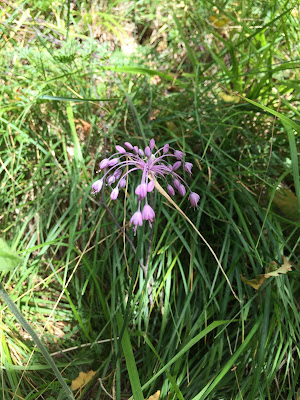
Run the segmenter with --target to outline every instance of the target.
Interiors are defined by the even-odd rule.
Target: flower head
[[[134,226],[134,233],[136,233],[137,226],[142,226],[143,222],[143,220],[142,213],[140,211],[136,211],[131,218],[130,223],[132,223]]]
[[[142,212],[142,216],[143,220],[148,220],[150,223],[153,222],[153,221],[155,217],[155,213],[151,206],[148,204],[147,203],[144,207]]]
[[[192,191],[189,197],[190,202],[192,207],[197,207],[198,202],[200,198],[200,197],[197,193],[193,192]]]
[[[141,177],[140,182],[135,188],[135,194],[137,195],[138,209],[132,216],[130,221],[134,226],[134,232],[136,233],[137,227],[143,225],[143,220],[148,221],[150,226],[155,217],[155,213],[152,207],[148,203],[148,193],[155,189],[155,181],[159,179],[166,183],[167,191],[170,196],[175,196],[175,189],[183,198],[188,190],[189,194],[189,199],[192,207],[196,208],[200,197],[197,193],[191,191],[188,185],[177,171],[181,168],[190,174],[193,164],[184,161],[184,152],[172,149],[167,143],[155,152],[155,140],[151,139],[149,145],[142,149],[125,141],[124,146],[116,145],[117,152],[108,158],[103,159],[100,163],[100,170],[105,170],[102,178],[93,183],[92,187],[93,193],[99,193],[105,183],[113,187],[110,196],[112,200],[117,200],[119,194],[119,190],[125,187],[129,176],[134,172],[141,172]],[[144,205],[141,212],[142,201]]]

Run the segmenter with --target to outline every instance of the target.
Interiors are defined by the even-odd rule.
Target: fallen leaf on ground
[[[232,94],[228,94],[224,92],[219,92],[219,96],[223,101],[228,102],[235,103],[239,103],[240,99],[240,97],[236,95]]]
[[[254,279],[249,280],[243,276],[241,276],[242,281],[247,284],[254,288],[256,290],[258,290],[265,281],[270,277],[277,277],[281,275],[282,274],[287,274],[287,272],[291,271],[292,267],[289,261],[286,257],[283,257],[283,262],[282,266],[274,270],[274,267],[268,267],[266,271],[266,274],[263,274],[259,275]]]
[[[155,394],[151,395],[148,399],[145,400],[158,400],[160,396],[160,392],[161,393],[159,389]]]
[[[72,381],[71,388],[74,391],[84,386],[92,379],[96,372],[91,370],[92,371],[84,372],[80,372],[78,377],[74,380]]]
[[[267,278],[274,276],[280,276],[280,274],[288,274],[286,273],[292,270],[292,267],[289,261],[286,257],[283,257],[283,261],[284,261],[283,265],[279,268],[275,270],[269,272],[268,270],[267,272],[264,276]]]
[[[242,281],[247,284],[254,288],[256,290],[258,290],[265,281],[266,279],[264,275],[259,275],[254,279],[249,280],[243,276],[241,276]]]

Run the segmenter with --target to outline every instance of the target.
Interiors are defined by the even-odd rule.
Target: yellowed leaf
[[[262,274],[257,276],[255,279],[249,280],[243,276],[241,276],[242,281],[247,284],[254,288],[257,291],[266,280],[268,278],[274,276],[274,277],[279,276],[282,274],[285,274],[293,269],[291,265],[286,257],[283,257],[283,262],[282,266],[277,269],[271,268],[273,267],[268,267],[266,270],[266,274]]]
[[[225,16],[220,15],[220,16],[211,15],[210,17],[209,15],[209,19],[212,25],[217,28],[222,28],[227,25],[228,25],[229,21],[229,19]]]
[[[292,270],[292,267],[289,261],[286,257],[283,257],[283,260],[284,262],[281,267],[275,270],[269,272],[264,275],[267,278],[274,276],[280,276],[280,274],[288,274],[286,273]]]
[[[249,280],[247,279],[243,276],[241,276],[242,281],[247,284],[254,288],[256,290],[258,290],[265,281],[266,279],[265,275],[258,275],[255,279]]]
[[[160,396],[161,391],[159,389],[155,394],[150,396],[147,400],[158,400]]]
[[[96,372],[91,370],[92,371],[84,372],[80,372],[78,377],[74,380],[72,381],[71,388],[74,391],[85,386],[88,382],[92,379]]]
[[[158,400],[160,396],[160,392],[161,393],[159,389],[155,394],[149,397],[148,400]]]
[[[300,219],[300,214],[298,208],[297,198],[293,192],[292,191],[292,190],[286,187],[278,187],[275,193],[275,195],[273,199],[273,202],[280,211],[288,218],[293,221],[299,221]]]
[[[226,102],[237,103],[239,103],[240,99],[239,96],[235,95],[228,94],[224,92],[219,92],[219,98],[220,96],[222,100]]]
[[[299,18],[299,10],[296,6],[293,10],[292,8],[291,15],[295,18]],[[300,396],[300,389],[299,391],[299,398]]]

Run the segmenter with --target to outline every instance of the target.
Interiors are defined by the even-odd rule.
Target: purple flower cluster
[[[188,162],[184,162],[184,153],[178,150],[174,150],[167,144],[158,150],[154,152],[155,142],[152,138],[149,144],[144,150],[127,142],[123,146],[117,145],[116,148],[117,152],[108,158],[104,159],[100,162],[100,170],[106,170],[102,178],[93,183],[92,188],[94,194],[100,192],[105,181],[110,186],[115,185],[111,192],[110,196],[112,200],[116,200],[119,194],[119,190],[125,187],[127,176],[134,171],[142,171],[142,177],[139,185],[135,188],[135,192],[138,202],[138,209],[133,215],[130,221],[134,226],[135,233],[138,226],[142,226],[143,221],[148,221],[150,226],[155,217],[155,213],[152,207],[148,203],[147,194],[153,191],[155,186],[155,179],[160,178],[165,180],[167,187],[167,191],[170,196],[175,196],[175,189],[181,196],[185,196],[187,189],[190,193],[189,198],[192,207],[197,207],[200,196],[191,190],[183,178],[176,171],[181,167],[191,175],[193,164]],[[142,201],[144,201],[144,206],[141,208]]]

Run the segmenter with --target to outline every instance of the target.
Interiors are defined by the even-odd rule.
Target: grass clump
[[[105,3],[95,11],[87,2],[43,2],[38,6],[20,1],[1,7],[2,39],[0,66],[0,116],[1,236],[21,258],[20,263],[7,272],[1,264],[1,281],[11,299],[48,350],[59,372],[53,370],[24,325],[9,311],[4,301],[1,307],[1,390],[3,398],[50,399],[73,397],[80,399],[126,398],[145,399],[159,390],[163,399],[296,399],[299,394],[299,285],[299,211],[300,197],[298,156],[299,140],[298,83],[299,54],[297,24],[299,10],[296,2],[244,3],[232,4],[197,2],[149,2],[145,0],[136,6],[131,2]],[[187,206],[187,198],[177,203],[213,249],[240,301],[236,300],[212,253],[185,218],[163,196],[155,199],[156,219],[152,230],[142,226],[135,238],[128,224],[136,205],[133,185],[126,197],[110,205],[108,189],[103,196],[91,196],[91,184],[95,179],[99,161],[112,152],[115,145],[129,141],[140,146],[153,137],[159,147],[167,143],[186,152],[188,161],[194,162],[192,188],[202,196],[196,213]],[[82,371],[92,378],[69,394],[59,381],[58,373],[69,388]],[[286,263],[288,267],[283,275],[265,277]],[[148,278],[143,276],[138,260],[148,264]],[[153,307],[149,305],[148,286],[152,287]]]

